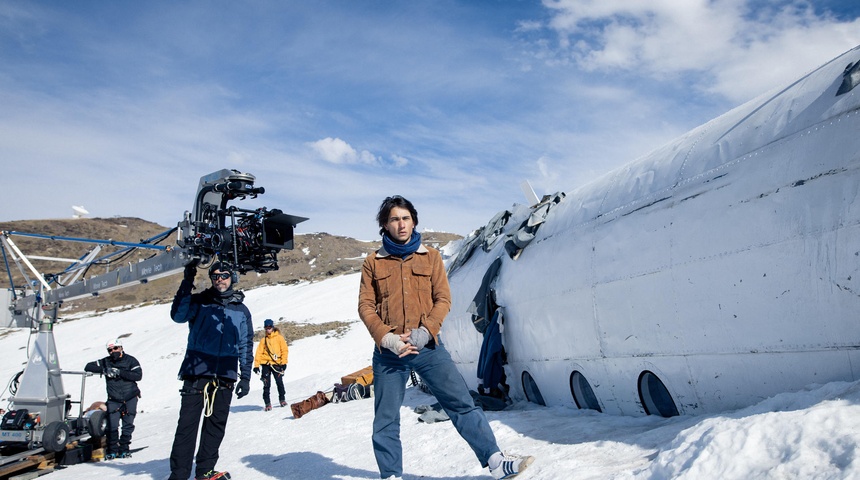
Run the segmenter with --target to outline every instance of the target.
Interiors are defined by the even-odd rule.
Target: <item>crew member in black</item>
[[[140,391],[137,384],[142,378],[142,369],[137,359],[124,352],[122,344],[118,338],[107,342],[108,356],[96,361],[88,363],[85,367],[85,371],[103,375],[106,381],[107,399],[106,403],[108,419],[106,460],[130,457],[129,447],[134,429],[134,422]],[[118,433],[122,422],[121,434]]]

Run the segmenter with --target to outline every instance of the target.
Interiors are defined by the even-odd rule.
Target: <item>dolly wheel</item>
[[[64,450],[69,439],[70,429],[64,422],[52,422],[44,429],[42,440],[42,444],[44,449],[49,452],[58,452]]]
[[[88,430],[92,438],[97,439],[104,437],[107,430],[107,416],[102,410],[94,410],[88,420]]]

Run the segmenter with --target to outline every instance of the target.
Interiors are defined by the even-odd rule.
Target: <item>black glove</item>
[[[260,372],[260,368],[258,367],[254,367],[253,369],[253,373],[255,374],[259,374]]]
[[[184,275],[185,280],[193,281],[196,275],[197,271],[197,266],[199,262],[199,259],[194,259],[189,263],[185,266]]]
[[[249,393],[250,387],[248,379],[243,379],[239,381],[237,386],[235,390],[237,398],[241,398],[245,396]]]
[[[114,367],[109,367],[111,368],[106,368],[104,369],[104,373],[105,377],[110,378],[115,378],[119,377],[119,373],[120,373],[119,369]]]

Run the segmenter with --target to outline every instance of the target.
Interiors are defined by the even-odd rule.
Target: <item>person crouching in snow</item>
[[[418,221],[417,211],[411,202],[399,195],[385,198],[376,215],[382,238],[382,248],[367,256],[362,267],[358,311],[376,344],[373,354],[374,415],[372,443],[381,478],[398,480],[402,475],[402,445],[400,439],[400,411],[410,370],[414,370],[430,388],[460,434],[472,449],[483,467],[489,467],[490,474],[497,479],[514,477],[532,463],[533,457],[508,456],[502,453],[482,409],[476,406],[465,381],[438,337],[444,319],[450,310],[451,296],[445,268],[439,251],[421,244],[421,234],[415,231]]]
[[[288,363],[288,347],[284,337],[271,319],[266,319],[264,323],[264,336],[259,343],[255,356],[253,372],[260,375],[262,369],[261,379],[264,385],[263,391],[264,411],[272,410],[270,399],[271,378],[273,377],[278,390],[279,402],[281,407],[286,406],[285,393],[283,378]]]

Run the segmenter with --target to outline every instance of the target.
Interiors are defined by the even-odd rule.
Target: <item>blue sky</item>
[[[83,205],[93,217],[136,216],[171,227],[190,209],[200,176],[228,167],[253,174],[268,193],[239,207],[266,206],[311,219],[299,226],[298,233],[321,232],[372,240],[378,236],[374,218],[382,197],[403,194],[417,205],[421,228],[466,234],[483,225],[497,212],[526,200],[519,185],[527,179],[538,194],[569,191],[645,154],[687,131],[764,92],[779,87],[860,43],[860,4],[846,1],[788,2],[725,0],[420,1],[76,2],[7,0],[0,3],[0,155],[3,165],[0,220],[71,217],[71,205]]]

